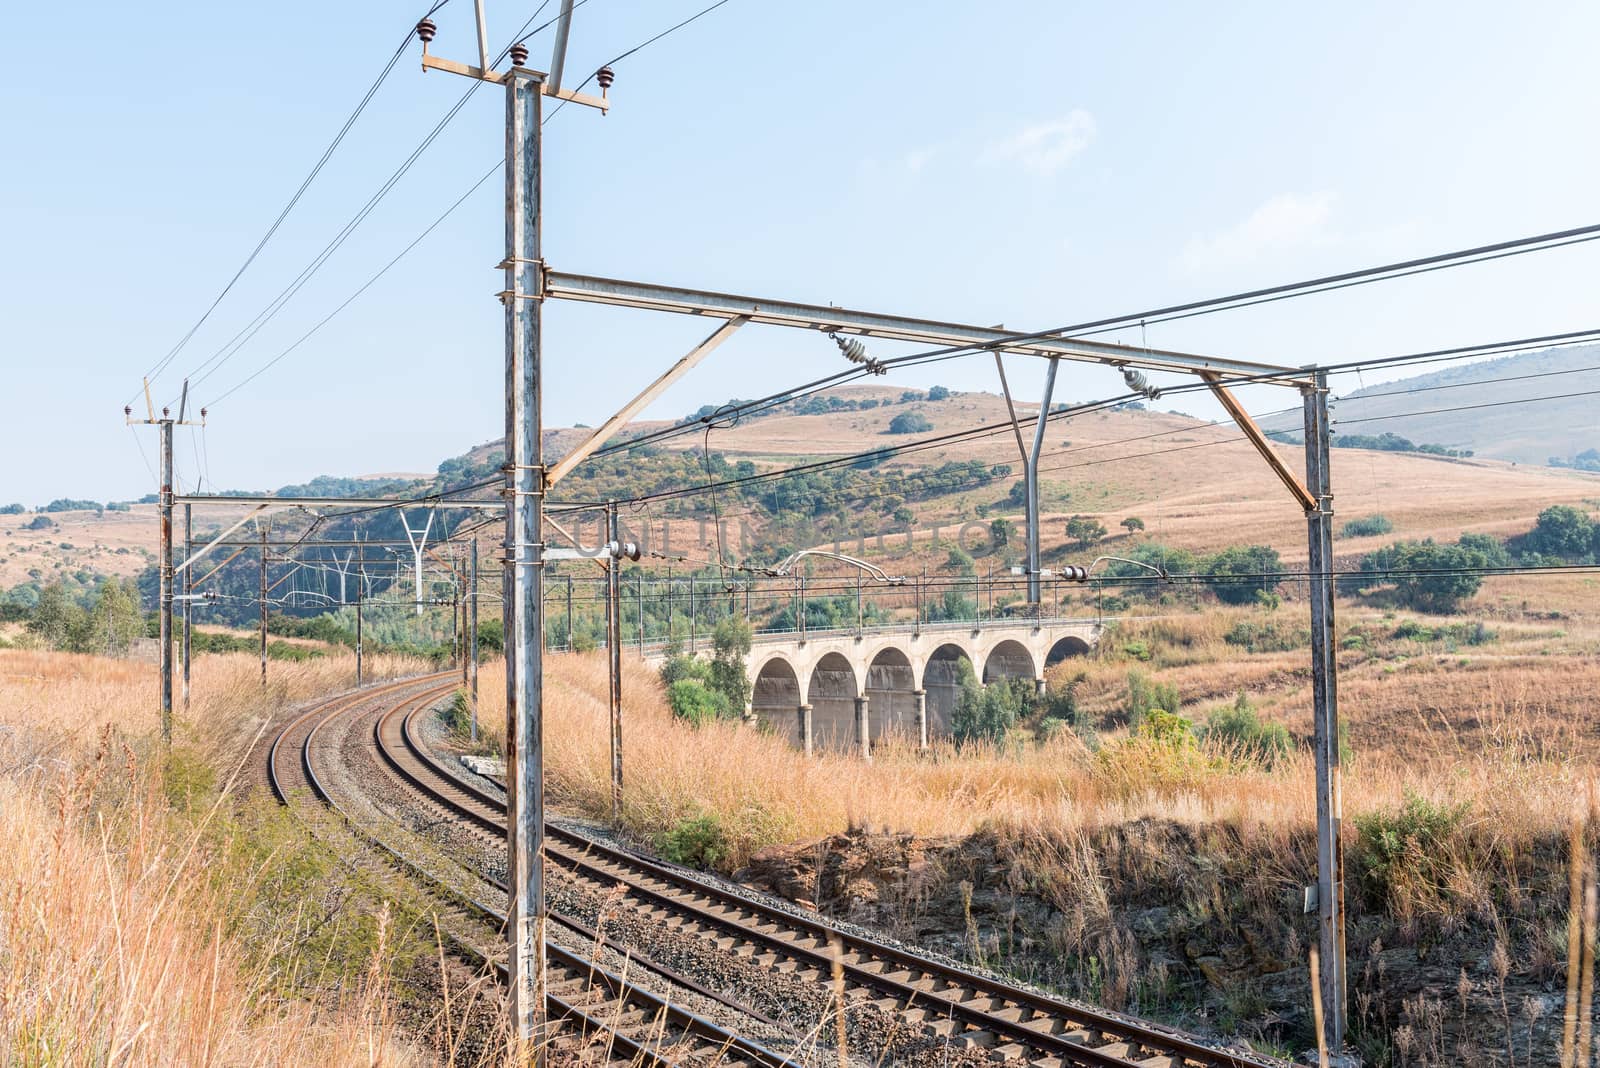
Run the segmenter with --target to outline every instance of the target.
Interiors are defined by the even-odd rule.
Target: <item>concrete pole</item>
[[[857,623],[857,635],[863,634],[864,629],[864,610],[861,572],[857,568],[856,579]]]
[[[160,661],[159,668],[161,729],[163,744],[169,748],[172,740],[173,637],[174,564],[172,551],[173,535],[173,422],[169,417],[159,420],[161,453],[159,579],[158,602]]]
[[[607,568],[607,646],[610,682],[609,686],[612,795],[612,816],[614,822],[621,823],[623,757],[622,750],[622,679],[621,654],[620,577],[621,558],[618,513],[615,505],[609,505],[608,510],[609,539],[614,547]]]
[[[690,635],[690,645],[689,650],[691,656],[695,655],[697,648],[697,619],[695,593],[695,581],[692,572],[688,578],[688,600]]]
[[[641,656],[643,656],[646,639],[645,614],[643,607],[643,587],[644,583],[643,572],[639,571],[636,576],[636,598],[638,633],[638,645]]]
[[[1336,684],[1333,559],[1333,518],[1330,470],[1326,372],[1315,373],[1315,386],[1304,393],[1304,432],[1307,487],[1318,503],[1308,515],[1308,530],[1315,766],[1318,815],[1318,901],[1321,997],[1324,1011],[1324,1038],[1331,1053],[1343,1051],[1347,1011],[1343,861],[1341,828],[1342,804]]]
[[[478,701],[479,653],[478,630],[478,544],[475,536],[471,546],[469,578],[468,608],[469,612],[468,637],[469,650],[467,655],[469,699],[471,724],[470,737],[474,744],[478,739]]]
[[[920,689],[913,691],[916,702],[916,713],[918,725],[919,741],[919,748],[924,751],[928,749],[929,743],[927,712],[927,695],[925,690]]]
[[[798,707],[798,727],[800,743],[805,755],[809,757],[813,752],[813,732],[812,705],[808,703],[801,703]]]
[[[542,445],[540,341],[543,275],[540,245],[540,174],[541,76],[520,66],[506,73],[506,243],[504,292],[506,359],[507,598],[507,751],[508,767],[509,999],[519,1062],[543,1058],[547,912],[543,881],[542,672],[544,619],[542,541],[544,478]]]
[[[182,609],[181,661],[182,667],[182,699],[185,712],[189,711],[191,692],[192,619],[191,613],[194,575],[193,568],[185,567],[184,572],[184,597]],[[192,504],[186,503],[184,513],[185,562],[192,554]]]
[[[869,716],[869,699],[864,695],[855,697],[855,711],[857,735],[860,754],[864,760],[871,761],[870,721]]]
[[[566,595],[565,616],[566,632],[566,651],[570,652],[574,650],[573,621],[573,583],[571,575],[566,575],[565,579]]]
[[[1039,512],[1040,508],[1038,477],[1038,463],[1042,448],[1047,418],[1050,408],[1059,360],[1052,357],[1048,362],[1046,378],[1040,412],[1035,428],[1031,451],[1027,454],[1025,468],[1026,494],[1026,522],[1027,558],[1026,562],[1028,601],[1034,615],[1040,614],[1041,601]]]

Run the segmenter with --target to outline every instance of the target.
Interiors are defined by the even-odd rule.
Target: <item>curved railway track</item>
[[[720,948],[807,981],[827,984],[837,955],[851,995],[958,1044],[989,1048],[1007,1058],[1047,1068],[1070,1065],[1103,1068],[1263,1068],[1279,1062],[1209,1045],[1173,1030],[1059,1000],[775,907],[620,848],[597,842],[549,823],[546,828],[546,859],[575,880],[601,893],[621,885],[634,908],[656,922],[710,940]],[[377,718],[371,734],[382,760],[441,813],[503,843],[505,803],[499,796],[460,776],[435,758],[419,737],[416,720],[431,704],[423,700],[396,704]]]
[[[560,945],[547,942],[546,1009],[548,1018],[590,1039],[602,1040],[612,1062],[668,1068],[685,1063],[760,1068],[797,1068],[794,1061],[730,1031]],[[409,714],[430,707],[455,688],[452,672],[373,687],[324,702],[295,717],[275,738],[268,755],[268,779],[274,795],[287,806],[302,790],[332,811],[378,855],[382,864],[410,881],[424,884],[431,896],[442,901],[457,933],[465,920],[496,933],[504,929],[505,914],[466,895],[372,833],[364,832],[341,806],[317,766],[331,748],[322,742],[323,732],[338,718],[359,714],[380,703]],[[719,1001],[770,1024],[770,1020],[697,985],[681,975],[633,954],[630,963],[669,982]],[[452,933],[457,948],[507,981],[506,967],[471,938]],[[584,943],[607,946],[606,941],[584,926],[565,919],[552,918]]]

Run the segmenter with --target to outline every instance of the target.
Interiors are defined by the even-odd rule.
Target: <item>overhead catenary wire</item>
[[[386,80],[410,42],[413,30],[409,28],[391,56],[293,194],[252,250],[203,313],[170,350],[146,372],[143,379],[153,382],[181,351],[204,324],[243,275],[255,261],[322,171]],[[423,17],[428,17],[440,10],[450,0],[436,0]],[[138,392],[126,403],[132,403]]]
[[[290,302],[376,208],[426,151],[484,83],[475,79],[446,113],[389,177],[345,225],[295,278],[251,321],[189,375],[194,385],[199,385],[235,355]],[[549,2],[545,0],[516,33],[524,32]],[[498,64],[510,50],[509,44],[497,54],[494,63]],[[486,177],[475,182],[466,197],[485,181]],[[552,20],[537,28],[541,31],[556,20]]]
[[[1013,425],[1005,421],[918,439],[903,445],[893,445],[702,485],[677,488],[629,499],[634,500],[662,500],[710,492],[711,487],[722,488],[771,481],[775,479],[921,451],[959,441],[1010,433]],[[1348,361],[1330,365],[1332,371],[1353,371],[1359,368],[1466,358],[1515,346],[1542,345],[1560,341],[1570,344],[1600,336],[1600,330],[1586,330],[1563,334],[1408,354]],[[1069,406],[1038,414],[1024,421],[1029,425],[1041,418],[1047,421],[1065,419],[1140,399],[1142,393],[1131,392],[1102,400]],[[1209,390],[1209,384],[1201,382],[1182,384],[1164,389],[1164,394]]]

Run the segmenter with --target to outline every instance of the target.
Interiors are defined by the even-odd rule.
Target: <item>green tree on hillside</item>
[[[130,586],[114,578],[102,583],[88,616],[86,639],[88,648],[108,656],[125,656],[141,629],[142,623],[137,605],[136,592]]]
[[[1520,546],[1524,551],[1557,557],[1568,560],[1587,556],[1593,552],[1597,526],[1584,510],[1568,505],[1555,505],[1547,508],[1539,514],[1534,528],[1520,539]]]
[[[1472,569],[1495,566],[1484,551],[1461,544],[1441,544],[1429,539],[1419,542],[1402,542],[1362,557],[1358,584],[1363,588],[1393,582],[1396,599],[1406,606],[1422,612],[1453,613],[1462,601],[1476,594],[1482,584],[1482,576]]]
[[[85,629],[85,615],[82,608],[71,600],[63,584],[58,581],[42,588],[27,629],[51,647],[57,649],[69,649]]]
[[[1123,527],[1129,535],[1145,530],[1145,524],[1143,520],[1138,517],[1130,516],[1123,519],[1119,525]]]
[[[929,431],[933,429],[932,423],[924,416],[917,412],[906,412],[895,416],[890,422],[887,432],[891,434],[909,434]]]
[[[1107,532],[1105,526],[1091,516],[1075,515],[1068,519],[1065,528],[1065,535],[1068,539],[1077,542],[1082,548],[1087,548],[1104,537]]]
[[[1279,576],[1282,570],[1281,560],[1277,551],[1267,546],[1233,546],[1216,554],[1207,561],[1205,571],[1208,575],[1221,580],[1213,584],[1213,591],[1220,601],[1230,604],[1251,604],[1257,601],[1258,593],[1271,594],[1275,591],[1281,580]]]

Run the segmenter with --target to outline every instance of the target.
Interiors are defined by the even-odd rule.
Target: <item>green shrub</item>
[[[1376,536],[1393,532],[1393,523],[1386,517],[1380,514],[1376,514],[1350,520],[1343,524],[1339,534],[1343,537],[1353,537]]]
[[[728,845],[716,813],[703,812],[683,819],[658,837],[657,848],[664,858],[675,863],[710,870],[728,855]]]
[[[1281,723],[1262,720],[1254,707],[1241,690],[1233,705],[1212,713],[1203,732],[1203,739],[1209,742],[1219,742],[1263,763],[1269,767],[1292,751],[1294,742],[1287,728]]]
[[[1302,628],[1280,627],[1274,623],[1247,619],[1236,622],[1224,636],[1224,640],[1227,644],[1244,647],[1248,652],[1279,652],[1290,651],[1306,647],[1310,640],[1310,630]]]
[[[1178,714],[1153,707],[1147,713],[1135,732],[1137,738],[1163,747],[1175,749],[1189,747],[1195,741],[1192,721]]]
[[[1418,898],[1433,899],[1445,894],[1453,840],[1461,829],[1470,805],[1465,802],[1456,805],[1440,804],[1408,791],[1399,810],[1380,810],[1354,817],[1359,839],[1357,867],[1363,888],[1377,908],[1414,903]]]
[[[672,683],[668,688],[668,703],[674,714],[698,726],[729,715],[729,706],[726,698],[722,693],[710,689],[698,679],[685,678]]]
[[[1147,663],[1152,657],[1152,652],[1148,643],[1142,639],[1135,639],[1125,643],[1122,647],[1122,651],[1125,656]]]
[[[1176,686],[1153,681],[1141,671],[1135,670],[1128,673],[1128,695],[1124,709],[1128,725],[1136,730],[1151,712],[1158,711],[1176,715],[1181,703]]]

